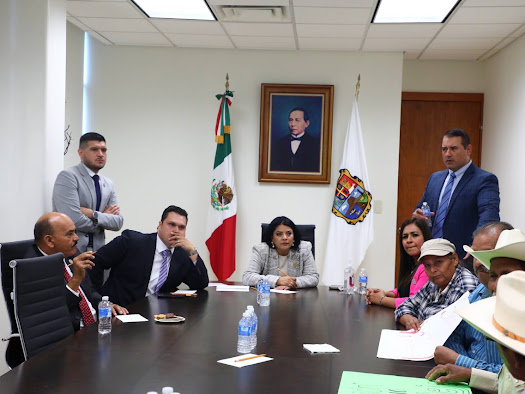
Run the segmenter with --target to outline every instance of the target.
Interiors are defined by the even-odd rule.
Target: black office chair
[[[9,266],[9,262],[15,259],[23,257],[26,252],[34,243],[33,239],[10,242],[0,244],[0,259],[1,281],[4,298],[11,325],[11,332],[9,336],[2,338],[2,341],[9,341],[7,347],[5,356],[7,365],[11,368],[13,368],[21,363],[25,360],[18,332],[13,306],[12,294],[13,288],[13,277],[12,270]]]
[[[10,266],[13,270],[13,302],[17,325],[25,360],[31,357],[55,343],[74,333],[69,312],[64,294],[63,254],[58,253],[48,256],[24,259],[17,259],[10,262]]]
[[[296,225],[301,234],[302,240],[311,242],[312,246],[312,253],[315,258],[315,230],[316,226],[312,224],[306,224],[304,225]],[[262,230],[261,235],[261,240],[263,239],[264,235],[264,233],[269,225],[269,223],[262,223],[261,226]]]

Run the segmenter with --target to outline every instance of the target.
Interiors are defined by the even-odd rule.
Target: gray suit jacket
[[[276,283],[280,276],[284,276],[278,272],[278,252],[263,242],[252,247],[252,255],[250,261],[246,270],[243,274],[242,280],[244,285],[256,286],[259,279],[267,279],[272,288],[276,287]],[[289,275],[296,278],[297,288],[314,287],[318,286],[319,277],[314,258],[311,251],[312,247],[311,243],[307,241],[301,241],[298,250],[291,250],[287,256],[285,272]]]
[[[85,167],[81,164],[61,171],[58,175],[54,185],[52,200],[54,211],[63,213],[69,216],[75,224],[77,235],[80,237],[76,248],[81,252],[86,251],[89,239],[89,234],[93,234],[93,242],[94,250],[97,250],[105,244],[105,238],[104,229],[107,229],[116,231],[121,229],[123,225],[123,219],[122,215],[115,215],[103,213],[106,206],[112,205],[117,203],[117,199],[112,181],[101,175],[99,181],[101,189],[101,202],[97,225],[80,211],[80,207],[89,208],[95,210],[96,206],[96,193],[93,179],[89,175]]]

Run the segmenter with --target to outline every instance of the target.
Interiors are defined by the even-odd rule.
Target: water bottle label
[[[239,326],[238,333],[238,335],[243,336],[249,336],[250,334],[250,327],[248,326]]]
[[[99,308],[99,318],[111,317],[111,308]]]
[[[359,282],[362,283],[367,283],[368,279],[368,277],[366,276],[359,276]]]

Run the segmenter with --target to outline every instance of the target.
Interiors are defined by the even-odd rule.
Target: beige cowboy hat
[[[525,356],[525,326],[524,322],[525,312],[525,271],[514,271],[499,278],[496,295],[483,300],[478,301],[456,311],[462,318],[475,328],[484,334],[502,345],[515,351]]]
[[[421,247],[421,254],[417,261],[421,261],[423,257],[430,255],[433,256],[445,256],[451,253],[455,253],[456,251],[454,244],[447,240],[442,238],[435,238],[437,239],[426,240]]]
[[[469,253],[481,262],[485,266],[490,270],[490,261],[497,257],[505,257],[525,261],[525,234],[518,229],[511,230],[506,230],[502,231],[497,241],[495,249],[483,251],[475,251],[467,245],[462,246],[464,250]]]

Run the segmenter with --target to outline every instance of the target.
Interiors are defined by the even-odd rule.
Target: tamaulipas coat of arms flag
[[[210,264],[219,281],[228,279],[235,270],[236,213],[237,209],[237,199],[234,181],[230,135],[230,121],[229,108],[234,94],[227,89],[224,94],[215,95],[220,102],[215,131],[215,140],[217,144],[211,187],[210,203],[208,211],[206,234],[206,242],[210,255]]]
[[[323,274],[323,284],[330,285],[343,283],[344,271],[349,264],[355,271],[364,259],[367,249],[373,239],[373,222],[372,199],[360,123],[357,101],[354,99],[353,107],[345,141],[344,150],[339,172],[339,176],[332,207]]]

